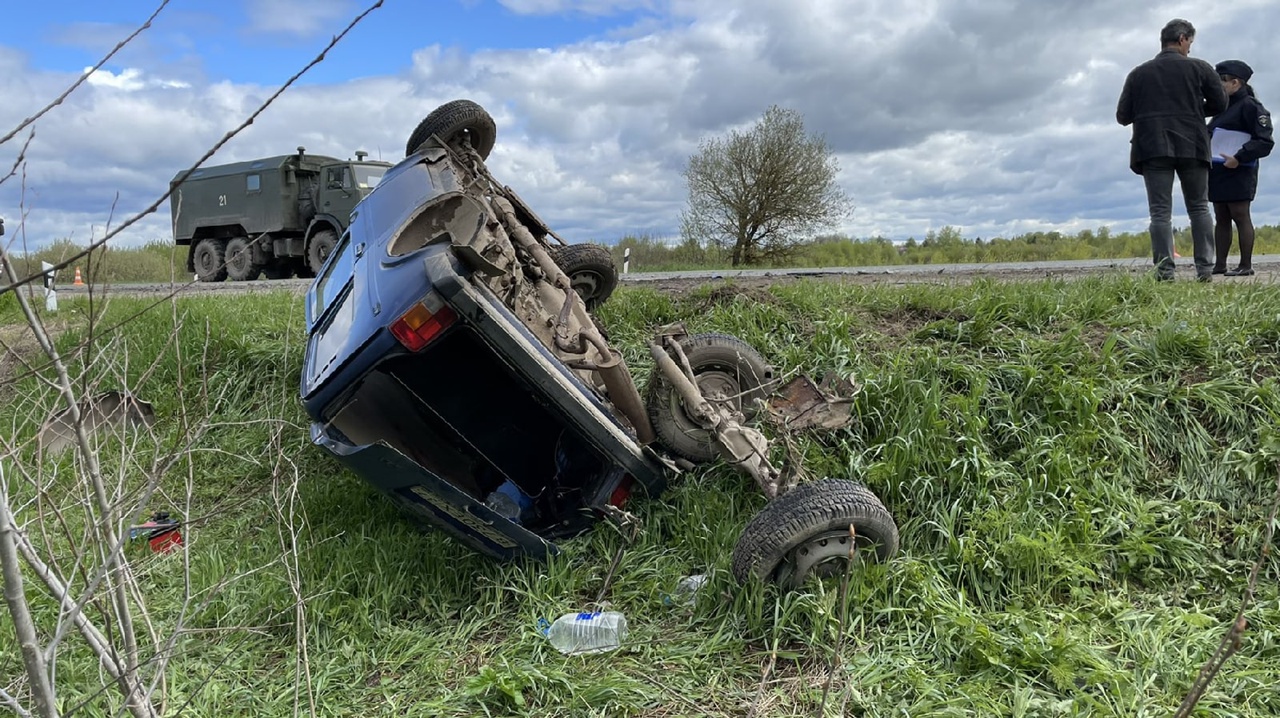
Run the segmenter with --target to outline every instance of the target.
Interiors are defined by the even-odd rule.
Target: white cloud
[[[135,91],[150,87],[169,88],[187,88],[191,86],[188,82],[150,78],[144,78],[143,71],[137,68],[126,68],[117,74],[105,69],[100,69],[92,73],[86,81],[90,85],[128,91]],[[84,72],[89,73],[93,68],[89,66],[84,68]]]
[[[329,30],[331,24],[349,15],[354,6],[352,0],[245,0],[245,6],[250,22],[247,29],[249,33],[280,34],[307,37]]]
[[[593,15],[607,15],[619,12],[641,9],[646,10],[655,9],[660,3],[655,0],[500,0],[500,4],[519,14],[557,14],[577,12]]]

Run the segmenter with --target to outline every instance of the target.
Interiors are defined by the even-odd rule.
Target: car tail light
[[[405,348],[415,352],[421,350],[457,319],[457,315],[450,307],[446,306],[438,295],[431,294],[415,304],[390,326],[390,331]]]
[[[613,491],[607,503],[619,508],[624,507],[631,494],[631,489],[633,480],[630,475],[625,475]]]

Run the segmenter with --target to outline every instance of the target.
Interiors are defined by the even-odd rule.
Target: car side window
[[[338,294],[347,284],[352,274],[357,257],[351,242],[351,232],[349,228],[343,234],[332,251],[331,255],[316,282],[316,305],[313,312],[314,317],[320,317]]]

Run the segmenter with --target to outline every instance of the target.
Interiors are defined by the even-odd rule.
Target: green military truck
[[[175,244],[189,247],[187,267],[201,282],[250,281],[264,274],[269,279],[314,276],[347,227],[353,207],[374,188],[391,163],[367,160],[367,152],[356,152],[356,161],[309,154],[300,146],[296,153],[197,169],[184,179],[185,170],[171,179],[171,211]]]

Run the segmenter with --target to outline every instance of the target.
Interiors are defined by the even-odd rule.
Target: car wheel
[[[733,336],[715,333],[693,335],[680,341],[703,397],[714,404],[729,405],[742,412],[749,418],[755,414],[755,400],[765,398],[774,371],[752,346]],[[697,463],[711,462],[720,456],[718,445],[710,434],[687,414],[678,390],[657,370],[651,376],[647,391],[648,413],[659,443],[677,455]]]
[[[618,283],[618,277],[611,254],[607,248],[596,244],[585,243],[565,246],[552,250],[552,258],[565,274],[569,277],[572,288],[580,295],[589,311],[593,311],[610,297]]]
[[[771,502],[746,525],[734,549],[731,566],[735,578],[743,583],[756,579],[773,582],[785,591],[799,588],[812,577],[840,575],[847,570],[851,539],[849,525],[854,527],[853,542],[858,556],[884,562],[896,554],[899,546],[899,531],[890,513],[872,492],[858,482],[840,479],[825,479],[802,484]]]
[[[248,281],[256,279],[262,268],[254,262],[252,249],[247,238],[243,237],[234,237],[227,241],[225,248],[226,275],[233,281]]]
[[[192,251],[193,266],[198,279],[203,282],[220,282],[225,280],[228,276],[225,265],[225,240],[208,238],[199,240]]]
[[[468,100],[456,100],[440,106],[425,117],[411,134],[406,145],[406,156],[412,155],[420,149],[432,135],[437,135],[447,143],[452,144],[459,133],[468,132],[471,145],[483,160],[487,158],[496,141],[496,124],[488,112],[475,102]]]
[[[308,263],[312,273],[318,273],[325,261],[336,245],[338,238],[336,232],[330,229],[326,229],[317,232],[312,238],[308,248]]]

